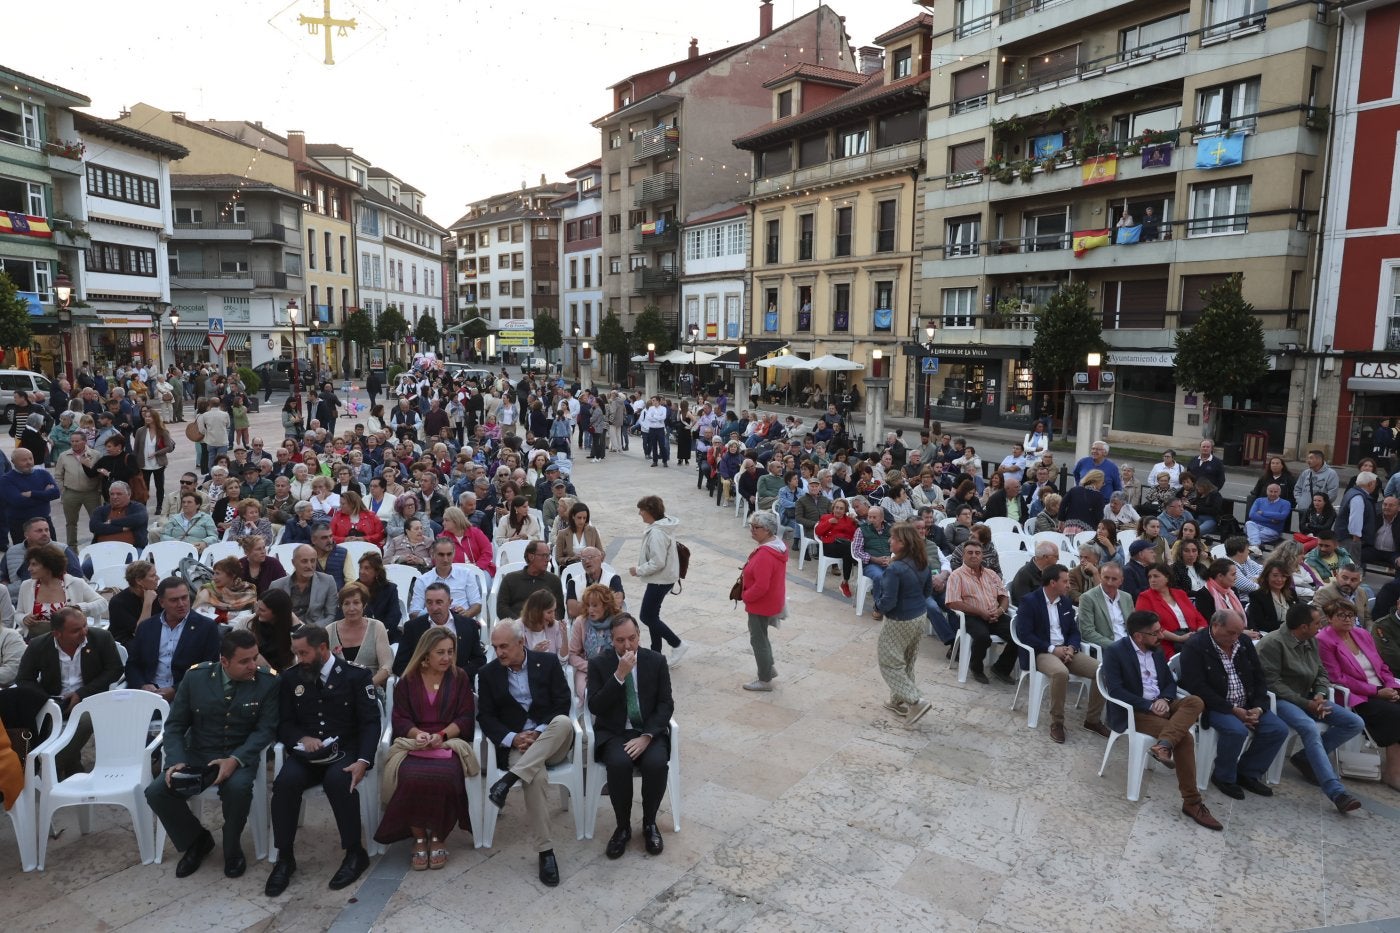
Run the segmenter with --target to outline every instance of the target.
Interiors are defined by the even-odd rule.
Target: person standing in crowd
[[[673,533],[679,524],[677,519],[667,516],[663,499],[650,494],[637,502],[637,510],[646,527],[641,544],[641,557],[637,565],[629,568],[629,574],[639,579],[646,587],[640,612],[641,621],[649,628],[652,652],[661,652],[663,640],[672,647],[670,665],[678,665],[687,649],[680,638],[662,620],[660,614],[663,601],[680,578],[679,552]]]
[[[743,685],[743,690],[767,692],[772,690],[772,682],[777,676],[768,629],[777,626],[786,615],[786,575],[788,555],[787,547],[779,534],[778,519],[771,511],[761,511],[750,516],[747,523],[756,546],[743,566],[741,596],[747,613],[750,641],[758,670],[756,679]]]
[[[892,694],[885,707],[903,718],[906,727],[912,727],[930,711],[932,705],[920,692],[915,672],[919,643],[925,629],[929,602],[933,594],[932,578],[928,564],[927,551],[915,526],[907,521],[894,524],[890,534],[891,559],[874,588],[875,605],[884,617],[878,644],[878,662],[881,674]]]

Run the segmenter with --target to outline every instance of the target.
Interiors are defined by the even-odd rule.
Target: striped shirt
[[[965,563],[953,571],[948,578],[945,595],[946,603],[967,603],[976,615],[993,616],[998,613],[999,600],[1004,597],[1010,599],[999,576],[989,569],[981,568],[979,573],[973,571]]]

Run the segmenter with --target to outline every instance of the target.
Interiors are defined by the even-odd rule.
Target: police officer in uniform
[[[287,751],[282,768],[276,778],[271,801],[274,843],[280,852],[264,888],[269,897],[279,896],[287,887],[296,868],[293,849],[303,792],[320,783],[331,806],[345,854],[342,863],[328,885],[335,891],[354,883],[370,864],[363,844],[357,787],[373,763],[380,733],[380,709],[370,670],[347,663],[331,654],[327,630],[314,625],[300,625],[292,634],[292,648],[298,664],[282,673],[279,736]],[[333,746],[323,740],[335,738]]]
[[[223,839],[226,877],[237,878],[247,869],[240,841],[251,807],[255,768],[263,766],[265,749],[275,740],[278,721],[277,677],[257,668],[258,648],[255,636],[247,630],[233,630],[222,638],[219,664],[207,662],[193,666],[180,682],[164,729],[165,771],[146,787],[145,794],[151,808],[182,855],[175,876],[182,879],[196,871],[215,844],[212,836],[192,813],[186,797],[170,785],[172,772],[217,767],[212,783],[219,787],[224,818]]]

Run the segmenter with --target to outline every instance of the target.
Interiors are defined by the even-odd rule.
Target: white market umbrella
[[[697,350],[690,352],[682,350],[676,350],[667,356],[676,356],[675,362],[686,364],[695,363],[699,365],[705,365],[711,363],[717,358],[716,354],[709,353],[703,350]]]
[[[788,354],[768,358],[755,363],[759,367],[774,369],[803,369],[808,368],[808,362],[795,355]]]
[[[863,370],[867,367],[862,364],[828,354],[808,361],[804,367],[813,370],[852,371]]]

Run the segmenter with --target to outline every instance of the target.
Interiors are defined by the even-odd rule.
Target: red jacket
[[[454,563],[463,563],[472,564],[483,570],[490,576],[494,577],[496,570],[493,550],[490,542],[482,531],[474,526],[470,526],[465,534],[459,538],[445,529],[441,535],[455,542]]]
[[[331,521],[331,533],[336,544],[341,544],[348,540],[364,540],[382,548],[385,543],[386,527],[375,513],[363,508],[359,514],[358,526],[351,526],[350,515],[338,510],[333,515]],[[363,538],[351,538],[350,533],[351,527],[357,527],[363,534]]]
[[[849,515],[839,516],[832,514],[827,514],[819,518],[815,530],[816,537],[823,543],[830,543],[835,540],[852,541],[857,530],[857,524]]]
[[[785,589],[788,558],[786,546],[780,538],[760,546],[752,552],[743,569],[743,599],[746,611],[757,616],[775,616],[781,613],[785,605]]]
[[[1180,631],[1176,614],[1155,589],[1148,588],[1141,593],[1137,599],[1135,609],[1150,611],[1157,615],[1165,631]],[[1173,588],[1169,591],[1186,621],[1188,630],[1194,631],[1206,628],[1207,622],[1201,615],[1190,598],[1183,590]],[[1165,656],[1169,659],[1176,651],[1173,643],[1164,639],[1161,644]]]

